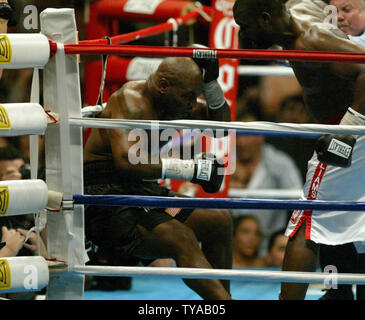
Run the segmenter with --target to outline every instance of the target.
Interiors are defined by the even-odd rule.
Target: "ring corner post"
[[[63,201],[73,201],[73,194],[83,194],[83,180],[82,129],[70,126],[69,117],[76,117],[81,118],[81,95],[79,66],[77,56],[73,55],[66,56],[64,50],[64,44],[77,44],[77,30],[74,9],[47,9],[42,12],[40,17],[41,25],[41,32],[51,40],[57,43],[57,52],[54,58],[49,61],[44,70],[44,104],[52,112],[59,114],[59,122],[48,127],[45,134],[46,162],[46,181],[49,189],[63,193]],[[47,244],[49,257],[66,262],[68,266],[68,272],[51,274],[46,297],[53,300],[73,300],[84,299],[84,276],[71,273],[74,265],[84,265],[87,260],[87,255],[85,251],[84,232],[84,206],[76,205],[71,209],[63,209],[58,213],[48,213],[47,218]]]

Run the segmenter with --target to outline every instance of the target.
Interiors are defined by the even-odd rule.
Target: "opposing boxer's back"
[[[317,122],[335,123],[340,120],[341,117],[352,104],[354,88],[354,81],[340,77],[331,70],[330,65],[331,64],[325,63],[291,62],[291,64],[298,80],[302,87],[303,91],[304,100],[308,110]]]

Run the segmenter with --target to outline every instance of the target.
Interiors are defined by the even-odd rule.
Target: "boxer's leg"
[[[135,249],[134,254],[139,257],[148,259],[161,258],[166,258],[170,257],[174,259],[178,267],[195,268],[213,268],[207,260],[200,247],[197,239],[194,233],[191,229],[175,219],[171,219],[156,226],[150,231],[140,225],[138,226],[143,238],[142,243]],[[211,299],[224,300],[231,299],[229,294],[218,279],[183,279],[187,285],[204,299],[213,300]]]
[[[305,240],[305,222],[304,222],[294,236],[290,238],[287,244],[283,265],[283,271],[293,271],[314,272],[316,268],[318,253],[318,245],[309,240]],[[308,285],[307,283],[282,283],[280,297],[281,299],[296,300],[304,300],[307,291]]]
[[[202,245],[202,249],[209,262],[212,264],[213,268],[222,269],[232,269],[232,262],[233,258],[232,253],[232,239],[233,225],[230,213],[226,210],[216,210],[196,209],[189,217],[186,221],[185,224],[191,228]],[[222,282],[227,291],[230,292],[230,280],[222,280]]]

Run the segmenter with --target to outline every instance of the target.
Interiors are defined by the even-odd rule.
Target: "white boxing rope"
[[[221,130],[232,130],[245,131],[246,134],[253,133],[284,133],[282,132],[300,134],[304,135],[323,134],[331,133],[332,134],[340,134],[365,135],[365,127],[352,125],[333,125],[311,124],[275,123],[262,121],[242,122],[209,121],[193,120],[178,120],[170,121],[115,119],[107,119],[79,118],[71,117],[69,122],[71,126],[78,127],[83,127],[109,129],[114,129],[118,128],[125,129],[147,129],[151,130],[151,127],[162,129],[180,129]]]
[[[260,66],[242,65],[238,67],[238,74],[244,76],[293,76],[295,75],[293,70],[291,67],[281,66]]]
[[[0,257],[0,293],[20,292],[39,291],[48,285],[49,279],[49,271],[47,262],[42,256],[34,256],[30,257],[14,257],[4,258]]]
[[[11,216],[35,213],[45,209],[48,201],[48,189],[46,183],[42,180],[10,180],[8,181],[0,181],[0,220],[2,216]]]
[[[9,69],[38,68],[43,68],[49,60],[50,56],[50,46],[48,38],[44,35],[40,33],[31,33],[27,34],[0,34],[0,68]]]
[[[9,136],[31,135],[44,134],[47,127],[47,116],[42,106],[37,103],[11,103],[9,104],[0,104],[0,136],[10,137]]]
[[[220,279],[225,280],[254,281],[281,282],[312,283],[327,283],[335,281],[339,284],[365,284],[365,274],[340,274],[316,272],[303,272],[281,271],[253,270],[219,269],[182,268],[158,267],[125,267],[103,266],[75,266],[70,272],[92,276],[117,276],[149,277],[153,276],[166,277],[177,277],[187,279]]]
[[[297,190],[289,189],[247,189],[233,188],[228,189],[228,196],[232,198],[241,198],[264,199],[297,199],[301,198],[302,192],[301,188]]]

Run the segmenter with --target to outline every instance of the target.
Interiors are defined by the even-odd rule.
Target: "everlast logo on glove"
[[[212,167],[212,161],[210,160],[203,160],[199,159],[198,162],[198,166],[197,179],[208,181],[209,181],[211,177]]]
[[[316,143],[315,149],[317,153],[318,160],[325,164],[330,165],[342,167],[348,167],[351,165],[353,148],[357,140],[351,135],[334,135],[326,134],[318,139]]]
[[[328,148],[328,151],[339,156],[344,158],[348,160],[351,155],[352,147],[338,140],[333,138]]]

